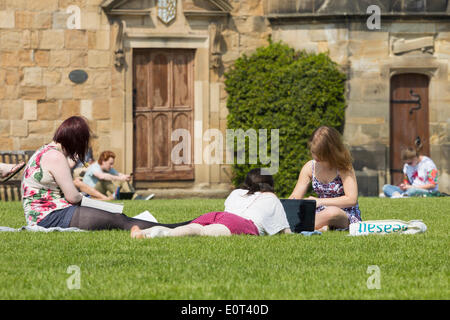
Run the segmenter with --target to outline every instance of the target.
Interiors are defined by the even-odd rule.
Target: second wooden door
[[[415,142],[418,138],[423,145],[422,154],[429,155],[430,151],[429,140],[429,121],[428,98],[428,91],[429,79],[426,75],[409,73],[396,75],[391,78],[390,139],[390,159],[391,183],[395,185],[401,183],[403,175],[402,171],[403,165],[400,154],[402,149],[415,146]]]

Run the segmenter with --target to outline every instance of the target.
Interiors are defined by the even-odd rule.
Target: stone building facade
[[[267,0],[265,16],[270,22],[274,40],[282,40],[295,48],[316,52],[329,52],[331,58],[339,64],[347,74],[347,103],[344,138],[350,147],[355,161],[354,165],[358,178],[360,193],[377,195],[384,183],[399,183],[402,166],[399,153],[402,147],[413,147],[415,139],[420,138],[424,147],[423,152],[431,157],[438,166],[440,190],[448,192],[450,188],[449,170],[450,142],[450,2],[445,0],[429,1],[412,0],[386,1],[273,1]],[[420,106],[416,103],[418,95],[421,99]]]
[[[383,184],[391,180],[393,165],[391,161],[392,130],[398,127],[391,122],[395,101],[415,98],[404,97],[400,91],[411,90],[420,95],[422,104],[421,112],[428,110],[427,131],[418,132],[439,168],[441,190],[449,192],[450,120],[450,14],[448,0],[358,1],[355,7],[355,1],[297,0],[274,1],[268,0],[55,0],[0,0],[0,150],[32,150],[51,140],[54,131],[63,120],[72,115],[81,115],[87,118],[96,136],[92,142],[94,157],[107,148],[117,153],[116,168],[123,172],[135,172],[137,188],[157,189],[168,196],[193,195],[223,196],[230,190],[230,165],[218,163],[210,164],[204,161],[203,152],[211,140],[203,134],[209,129],[226,130],[226,93],[224,89],[224,73],[238,57],[268,43],[269,35],[276,41],[280,40],[295,48],[316,52],[328,52],[347,74],[347,108],[344,138],[351,147],[355,160],[355,165],[363,194],[376,194]],[[192,164],[175,164],[170,160],[171,152],[179,140],[171,135],[177,128],[189,133],[188,151]],[[381,10],[380,29],[369,29],[367,21],[371,16],[365,9],[375,3]],[[69,77],[76,69],[87,73],[87,81],[80,83],[73,82]],[[427,88],[401,77],[413,73],[418,80],[427,82]],[[400,118],[398,124],[407,121]]]

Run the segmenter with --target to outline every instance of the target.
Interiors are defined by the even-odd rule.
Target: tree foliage
[[[227,107],[229,111],[227,122],[228,129],[241,129],[245,131],[249,129],[268,129],[268,138],[272,129],[279,129],[279,171],[274,175],[276,192],[279,197],[286,197],[291,193],[296,183],[300,169],[310,158],[307,142],[311,134],[318,127],[324,125],[342,129],[345,113],[345,74],[340,70],[338,65],[329,58],[328,54],[322,53],[318,54],[296,51],[283,43],[275,43],[271,41],[268,46],[259,48],[250,56],[244,55],[240,57],[225,75],[226,90],[228,94]],[[237,186],[242,183],[248,171],[256,167],[269,167],[259,162],[255,164],[238,164],[233,164],[233,184]],[[270,156],[270,147],[271,143],[269,139],[268,147]]]

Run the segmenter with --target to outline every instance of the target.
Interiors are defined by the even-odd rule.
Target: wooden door
[[[422,154],[429,156],[430,152],[429,137],[429,124],[428,91],[429,79],[426,75],[409,73],[411,74],[401,74],[393,76],[391,79],[390,126],[390,161],[391,183],[395,185],[401,183],[403,175],[402,170],[404,164],[401,159],[401,149],[409,147],[415,147],[415,141],[418,137],[423,145]]]
[[[134,68],[133,97],[134,123],[134,172],[136,181],[194,180],[193,154],[193,106],[194,102],[193,77],[194,50],[176,49],[135,49],[133,54]],[[172,161],[171,156],[174,147],[182,143],[184,138],[189,139],[182,144],[188,148],[181,148],[179,156],[183,157],[183,152],[187,152],[191,155],[185,159],[192,159],[181,163]],[[177,129],[184,129],[189,135],[172,142],[172,133]]]

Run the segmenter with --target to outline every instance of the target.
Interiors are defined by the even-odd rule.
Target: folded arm
[[[437,186],[436,185],[435,183],[427,183],[429,184],[421,185],[414,185],[414,186],[409,184],[405,185],[401,185],[400,188],[404,190],[410,189],[411,188],[424,189],[426,190],[433,189]]]
[[[415,188],[428,190],[433,189],[435,188],[438,182],[438,173],[436,169],[433,169],[427,172],[426,183],[427,181],[427,183],[423,185],[412,185],[406,177],[400,187],[402,190],[406,190],[411,188]]]
[[[342,182],[343,182],[344,194],[343,196],[332,198],[313,198],[317,201],[317,206],[335,206],[341,208],[345,208],[357,205],[358,193],[358,189],[357,185],[356,176],[353,169],[346,172],[339,172]]]

